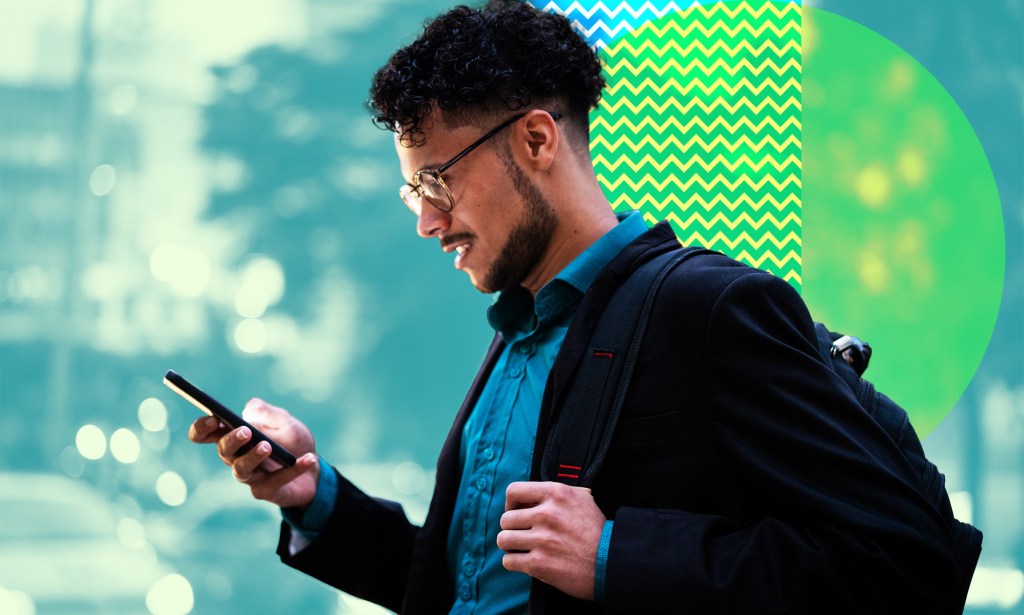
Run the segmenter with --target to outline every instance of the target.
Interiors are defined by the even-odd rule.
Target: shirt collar
[[[640,212],[628,212],[616,215],[620,222],[592,244],[572,261],[537,293],[536,300],[525,288],[519,287],[500,292],[493,305],[488,308],[487,316],[489,324],[507,341],[526,334],[551,322],[569,308],[575,305],[600,273],[618,253],[648,229]]]

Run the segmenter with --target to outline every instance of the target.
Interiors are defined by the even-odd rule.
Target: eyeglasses
[[[418,217],[421,213],[424,200],[437,209],[446,213],[451,211],[454,207],[454,200],[451,193],[444,180],[443,173],[460,160],[504,128],[524,117],[527,113],[523,112],[509,118],[486,133],[452,158],[435,169],[422,169],[413,173],[412,182],[404,185],[400,188],[400,196],[408,208]],[[561,113],[549,113],[553,120],[560,119]]]

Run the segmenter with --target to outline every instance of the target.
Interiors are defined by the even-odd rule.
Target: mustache
[[[468,232],[461,232],[448,235],[446,235],[440,238],[440,242],[442,249],[457,243],[475,240],[475,235]]]

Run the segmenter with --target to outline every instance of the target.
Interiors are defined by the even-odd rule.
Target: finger
[[[528,552],[536,547],[536,542],[535,537],[531,531],[527,530],[503,530],[497,534],[496,544],[500,549],[509,553]]]
[[[250,423],[261,427],[268,424],[272,415],[271,410],[280,410],[272,406],[260,398],[252,398],[246,404],[242,412],[242,417]]]
[[[270,457],[271,447],[266,441],[262,441],[245,453],[235,458],[232,464],[232,470],[236,479],[243,483],[248,481],[266,459]]]
[[[536,577],[533,564],[534,559],[531,553],[525,552],[513,552],[511,553],[505,553],[502,558],[502,564],[505,569],[514,572],[521,572]]]
[[[259,499],[268,499],[289,483],[317,466],[318,460],[316,453],[308,453],[297,459],[294,466],[269,473],[256,472],[254,480],[249,483],[254,496]]]
[[[504,530],[518,530],[531,529],[534,525],[534,517],[532,508],[524,509],[510,510],[503,513],[500,519],[500,527]]]
[[[190,440],[196,443],[211,443],[216,441],[222,434],[215,433],[222,426],[219,420],[213,417],[202,417],[193,422],[189,427],[188,436]]]
[[[243,426],[228,432],[218,440],[217,445],[219,455],[225,462],[230,464],[239,453],[239,449],[249,443],[252,435],[250,429]]]
[[[532,482],[514,482],[509,485],[506,491],[506,511],[535,506],[551,497],[560,490],[570,488],[560,483],[550,482]]]
[[[253,397],[247,401],[243,409],[243,413],[263,412],[269,405],[265,400],[257,397]]]
[[[526,558],[521,556],[525,554],[517,553],[506,553],[502,558],[502,563],[503,567],[512,572],[526,572],[525,566]]]

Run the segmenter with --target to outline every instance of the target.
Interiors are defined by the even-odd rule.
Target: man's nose
[[[417,222],[417,232],[421,237],[428,238],[443,233],[449,228],[451,220],[450,213],[443,212],[428,203],[423,203],[421,207]]]

